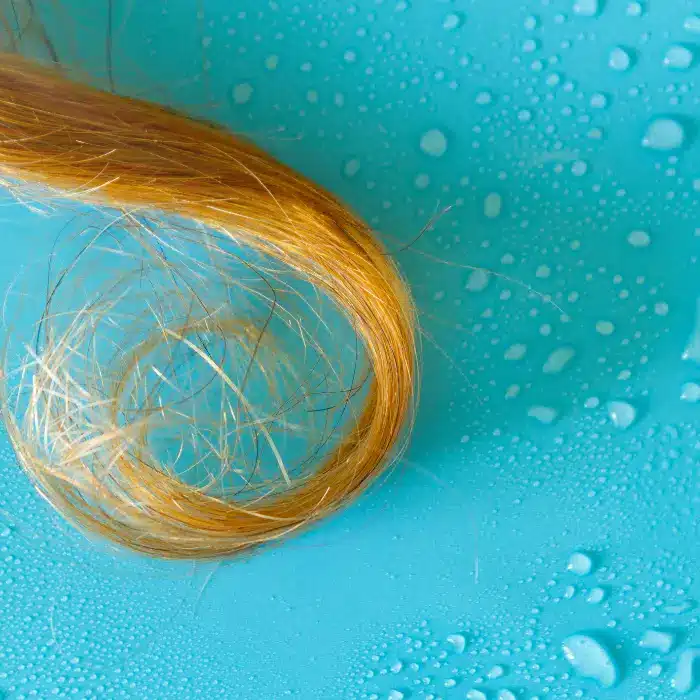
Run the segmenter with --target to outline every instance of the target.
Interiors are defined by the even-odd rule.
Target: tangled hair
[[[55,311],[52,293],[37,328],[41,329],[21,366],[4,374],[3,417],[20,462],[47,501],[79,528],[148,555],[174,559],[217,558],[237,554],[287,536],[333,512],[361,493],[400,452],[412,418],[417,374],[414,307],[407,287],[394,263],[366,225],[327,192],[251,144],[223,130],[150,103],[106,92],[68,79],[58,71],[10,54],[0,55],[0,172],[10,190],[46,201],[72,201],[113,211],[130,243],[119,242],[120,257],[137,261],[113,280],[110,262],[87,265],[85,285],[98,278],[89,300],[71,314]],[[366,368],[357,370],[337,406],[347,407],[354,396],[361,404],[333,432],[326,430],[313,468],[291,473],[276,447],[272,433],[289,428],[278,410],[257,411],[248,390],[251,384],[274,391],[275,375],[293,366],[299,347],[314,344],[314,334],[299,332],[297,346],[276,345],[266,337],[274,315],[287,330],[295,325],[294,313],[276,298],[262,326],[234,315],[231,289],[245,289],[257,304],[265,295],[241,273],[260,279],[272,268],[288,270],[300,283],[288,297],[312,290],[332,302],[356,337]],[[234,453],[215,446],[207,452],[221,467],[194,483],[161,454],[154,438],[178,422],[195,425],[187,402],[202,391],[214,392],[215,420],[222,435],[251,427],[256,437],[237,441]],[[245,451],[264,443],[279,473],[245,477],[246,489],[223,484]],[[144,276],[170,283],[170,291],[151,299]],[[173,378],[189,371],[189,394]],[[182,448],[177,457],[197,455],[200,447]],[[109,356],[95,350],[102,342],[111,345]],[[215,430],[191,431],[201,441]],[[148,265],[133,251],[147,251]]]

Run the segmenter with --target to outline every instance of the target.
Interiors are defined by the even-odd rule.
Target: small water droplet
[[[586,162],[581,160],[578,160],[573,163],[571,167],[571,171],[574,176],[579,177],[585,175],[588,169],[588,166]]]
[[[545,425],[551,424],[558,418],[558,412],[556,409],[545,406],[537,405],[529,408],[527,415],[532,418]]]
[[[638,17],[642,16],[644,8],[641,3],[634,1],[628,3],[626,10],[626,14],[631,17]]]
[[[487,218],[496,218],[500,215],[502,208],[502,198],[500,194],[496,193],[491,193],[484,199],[484,213]]]
[[[279,64],[279,57],[276,55],[269,55],[265,60],[265,67],[269,70],[276,70]]]
[[[488,286],[490,279],[490,275],[486,270],[480,269],[476,269],[471,272],[469,276],[465,287],[468,291],[475,292],[483,291]]]
[[[476,95],[475,100],[476,104],[483,106],[490,105],[493,101],[493,95],[490,91],[481,91]]]
[[[533,39],[526,39],[522,45],[522,49],[524,53],[530,53],[534,52],[538,49],[539,45],[537,41]]]
[[[526,109],[522,109],[517,113],[518,120],[524,123],[531,121],[532,117],[532,112]]]
[[[403,664],[401,661],[397,661],[390,666],[390,671],[395,674],[400,672],[403,668]]]
[[[584,407],[590,409],[597,408],[600,404],[600,399],[597,397],[589,397],[584,403]]]
[[[690,611],[694,609],[696,605],[694,601],[690,600],[685,600],[679,603],[668,605],[663,608],[662,612],[673,615],[680,615]]]
[[[500,665],[495,665],[488,671],[487,675],[490,680],[495,680],[504,677],[506,674],[506,668]]]
[[[585,576],[591,573],[593,569],[593,561],[590,555],[585,552],[579,551],[575,551],[569,558],[567,565],[567,570],[579,576]]]
[[[537,16],[529,15],[525,20],[523,25],[526,30],[531,31],[537,28],[539,23]]]
[[[452,645],[456,653],[461,654],[463,653],[466,647],[466,639],[464,635],[460,634],[449,634],[446,639],[448,643]]]
[[[605,589],[600,587],[596,587],[591,590],[586,599],[587,602],[591,604],[600,604],[605,598],[606,594]]]
[[[574,13],[581,16],[592,17],[597,16],[600,10],[600,5],[598,0],[577,0],[573,6]]]
[[[683,146],[686,136],[684,127],[679,121],[669,118],[660,118],[653,121],[648,127],[642,141],[642,145],[653,150],[674,150]]]
[[[677,70],[685,70],[691,67],[694,59],[694,54],[688,47],[681,45],[673,45],[667,50],[663,60],[664,65],[669,68]]]
[[[457,681],[453,678],[445,679],[444,684],[443,684],[445,688],[453,688],[457,685]]]
[[[658,678],[661,674],[663,670],[663,666],[659,663],[655,663],[650,666],[648,670],[648,675],[653,678]]]
[[[527,349],[527,345],[523,344],[514,344],[507,349],[504,354],[504,359],[511,361],[517,361],[522,359],[526,355]]]
[[[657,629],[650,629],[645,631],[639,643],[640,647],[658,652],[662,654],[666,654],[670,652],[675,643],[675,636],[670,632]]]
[[[548,374],[558,374],[569,364],[576,354],[574,349],[570,347],[561,347],[551,353],[542,368],[543,373]]]
[[[405,696],[405,694],[399,690],[393,689],[389,691],[388,696],[388,700],[404,700]]]
[[[591,107],[598,109],[603,109],[607,107],[608,103],[608,99],[606,95],[602,93],[595,93],[591,96],[590,103]]]
[[[516,696],[512,690],[506,689],[501,689],[498,693],[497,700],[517,700]]]
[[[464,21],[464,15],[461,13],[450,13],[445,16],[443,23],[443,28],[449,31],[457,29],[463,25]]]
[[[623,430],[629,428],[634,422],[637,416],[637,412],[634,406],[624,401],[609,401],[607,405],[608,414],[615,427]]]
[[[487,695],[483,691],[476,689],[470,689],[466,694],[466,700],[487,700]]]
[[[630,245],[636,248],[644,248],[649,246],[651,242],[651,237],[647,231],[639,230],[634,230],[627,235],[627,240]]]
[[[680,654],[673,677],[671,681],[672,686],[678,693],[688,693],[695,689],[700,679],[700,648],[696,647],[687,649]]]
[[[423,190],[427,188],[430,184],[431,179],[429,175],[422,173],[416,176],[414,180],[414,186],[419,190]]]
[[[603,687],[611,688],[619,681],[619,670],[606,646],[601,642],[586,634],[575,634],[566,638],[563,643],[564,654],[568,661],[581,676],[595,680]]]
[[[439,157],[443,156],[447,149],[447,139],[444,133],[438,129],[432,129],[427,131],[421,136],[420,143],[420,147],[423,152],[433,157]]]
[[[620,71],[625,71],[629,69],[632,63],[632,56],[629,51],[622,47],[619,46],[612,49],[609,55],[609,65],[613,70]]]
[[[355,158],[352,158],[345,163],[343,167],[343,171],[346,177],[351,178],[355,176],[359,171],[361,167],[361,163],[359,159]]]
[[[234,102],[240,105],[248,103],[250,100],[254,91],[252,85],[248,83],[242,83],[235,86],[232,93]]]
[[[599,320],[596,324],[596,330],[600,335],[607,336],[611,335],[615,331],[615,327],[613,323],[609,321],[605,320]]]

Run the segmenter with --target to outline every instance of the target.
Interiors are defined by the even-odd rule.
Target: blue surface
[[[86,543],[58,521],[31,490],[7,446],[3,447],[0,542],[0,686],[8,697],[235,698],[463,698],[509,700],[574,698],[673,698],[685,685],[678,663],[700,678],[698,621],[700,406],[690,403],[700,364],[681,358],[695,327],[699,248],[700,146],[697,142],[700,8],[692,1],[503,0],[312,2],[208,2],[195,14],[190,2],[115,3],[115,79],[118,86],[225,122],[344,197],[379,229],[394,251],[415,238],[430,218],[450,207],[411,249],[396,254],[415,292],[425,333],[421,408],[409,453],[389,478],[344,513],[301,537],[242,561],[211,565],[167,565],[116,555]],[[0,269],[6,286],[21,264],[47,253],[60,224],[7,205],[1,210],[6,242]],[[58,47],[74,62],[103,77],[104,35],[84,27],[105,25],[104,8],[65,8]],[[542,372],[552,351],[573,348],[575,356],[558,374]],[[447,138],[443,155],[426,154],[420,142],[433,129]],[[591,573],[566,570],[572,553],[590,556]],[[442,144],[434,134],[422,142],[434,151]],[[564,644],[575,654],[574,666],[566,660]]]

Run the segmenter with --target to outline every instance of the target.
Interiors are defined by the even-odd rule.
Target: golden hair
[[[70,439],[64,437],[58,460],[48,460],[38,444],[40,431],[31,425],[36,416],[21,420],[10,410],[5,389],[4,416],[18,459],[44,496],[63,516],[83,530],[137,551],[164,558],[217,558],[237,554],[284,537],[331,513],[361,493],[401,451],[413,412],[417,375],[415,310],[407,287],[392,259],[367,226],[329,193],[248,142],[218,127],[200,122],[154,104],[113,94],[69,79],[55,68],[42,66],[12,54],[0,55],[0,172],[11,187],[39,186],[42,194],[131,212],[153,212],[198,222],[202,228],[238,241],[257,253],[284,264],[334,302],[358,336],[368,365],[369,378],[357,417],[315,469],[249,500],[214,496],[133,452],[149,419],[130,421],[130,435],[114,414],[100,435],[83,436],[67,405],[57,400],[44,409],[53,417],[42,426],[71,426]],[[155,343],[152,338],[132,348],[122,359],[121,379],[111,381],[110,411],[116,412],[130,374]],[[201,318],[158,331],[198,352],[187,337],[203,327]],[[252,357],[254,340],[244,326],[228,319],[220,332],[236,336]],[[89,462],[98,448],[107,450],[108,471],[100,476]],[[198,355],[225,382],[229,381],[213,359]],[[34,395],[41,390],[41,380],[33,386]]]

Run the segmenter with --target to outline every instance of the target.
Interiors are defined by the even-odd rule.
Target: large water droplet
[[[590,592],[586,599],[587,602],[591,604],[598,604],[602,602],[605,598],[606,594],[605,589],[598,587],[594,587]]]
[[[590,555],[582,551],[578,551],[571,554],[567,564],[567,570],[579,576],[585,576],[591,573],[593,566],[593,561]]]
[[[685,70],[691,67],[694,59],[694,54],[690,49],[682,45],[675,45],[670,47],[665,54],[663,62],[666,67],[677,70]]]
[[[598,109],[603,109],[607,107],[608,103],[608,99],[606,95],[602,93],[595,93],[591,96],[590,103],[591,107]]]
[[[691,15],[686,18],[684,22],[684,30],[695,33],[700,33],[700,15]]]
[[[469,276],[465,287],[468,291],[475,292],[483,291],[488,285],[490,280],[490,276],[486,270],[478,269],[472,271]]]
[[[687,360],[691,360],[700,363],[700,297],[696,301],[696,306],[694,324],[692,332],[683,352],[682,359]]]
[[[592,17],[597,15],[600,10],[600,4],[598,0],[577,0],[573,6],[574,13],[583,16]]]
[[[564,654],[569,662],[581,676],[595,680],[602,686],[606,688],[612,687],[619,681],[619,671],[607,647],[601,642],[586,634],[576,634],[566,638],[563,643]]]
[[[460,654],[463,653],[466,647],[466,639],[464,635],[460,634],[451,634],[446,637],[448,643],[452,645],[456,653]]]
[[[679,121],[669,118],[660,118],[655,120],[649,125],[642,141],[642,145],[653,150],[673,150],[682,147],[685,141],[686,136],[684,127]]]
[[[614,324],[612,322],[605,320],[601,320],[596,323],[596,330],[600,335],[607,336],[611,335],[614,332],[615,328]]]
[[[675,643],[675,636],[671,633],[667,631],[656,629],[650,629],[645,632],[639,643],[640,647],[658,652],[662,654],[666,654],[670,652]]]
[[[545,425],[551,424],[558,418],[558,412],[556,409],[545,406],[537,405],[529,408],[527,415],[532,418]]]
[[[502,197],[497,193],[491,193],[484,199],[484,213],[487,218],[496,218],[500,215],[502,207]]]
[[[506,674],[506,668],[500,665],[495,665],[488,671],[487,676],[490,680],[495,680],[504,677]]]
[[[637,416],[637,412],[634,406],[624,401],[611,401],[607,403],[608,413],[615,427],[623,430],[629,428],[634,422]]]
[[[546,374],[558,374],[568,365],[575,355],[575,350],[570,347],[561,347],[551,353],[544,365],[542,371]]]
[[[586,162],[582,160],[575,160],[571,167],[571,171],[574,176],[579,177],[585,175],[588,169],[588,166]]]
[[[645,231],[641,230],[634,230],[627,235],[627,240],[630,245],[636,248],[644,248],[649,246],[651,241],[649,233]]]
[[[420,147],[423,152],[433,157],[441,157],[447,151],[447,139],[444,133],[438,129],[432,129],[427,131],[421,136],[420,143]]]
[[[497,700],[517,700],[516,696],[513,691],[506,688],[499,691],[497,696]]]
[[[700,679],[700,648],[691,648],[684,651],[680,654],[674,674],[671,681],[673,688],[680,693],[688,693],[695,689]]]
[[[355,176],[359,171],[361,167],[360,160],[356,158],[352,158],[345,163],[343,167],[343,172],[346,177],[351,178]]]
[[[467,700],[488,700],[486,695],[483,691],[476,689],[472,689],[467,692],[465,696]]]
[[[388,696],[387,695],[388,700],[404,700],[405,696],[405,694],[401,691],[394,689],[393,689],[389,691]]]
[[[632,56],[628,50],[619,46],[612,49],[609,55],[609,66],[616,71],[625,71],[629,69],[632,63]]]
[[[481,91],[476,95],[475,100],[476,104],[484,106],[493,103],[493,94],[489,91]]]
[[[694,382],[687,382],[682,385],[680,398],[684,401],[691,403],[696,403],[700,401],[700,385]]]

